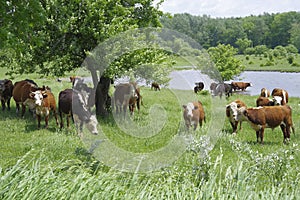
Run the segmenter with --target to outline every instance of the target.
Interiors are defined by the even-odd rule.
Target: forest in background
[[[300,49],[300,12],[291,11],[291,12],[272,14],[266,13],[256,16],[253,15],[245,17],[231,18],[213,18],[207,15],[199,16],[194,16],[187,13],[170,15],[166,14],[161,19],[162,26],[182,33],[192,38],[206,49],[217,46],[219,44],[229,44],[234,47],[239,49],[239,53],[243,53],[244,50],[249,47],[251,48],[257,46],[263,45],[269,48],[274,48],[278,46],[285,46],[292,45],[296,47],[299,53]]]

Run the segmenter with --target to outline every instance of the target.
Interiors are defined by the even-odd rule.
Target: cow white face
[[[31,91],[30,96],[34,101],[35,105],[40,106],[42,106],[43,100],[43,99],[47,97],[46,93],[43,92],[39,90],[38,91],[32,92]]]
[[[98,122],[95,115],[92,115],[89,120],[86,124],[86,127],[92,134],[97,135],[98,135],[98,131],[97,128]]]
[[[241,119],[244,117],[241,116],[242,110],[243,112],[246,108],[235,102],[232,102],[225,107],[230,110],[230,117],[235,121],[241,121],[245,119]]]
[[[273,101],[274,101],[274,105],[282,105],[282,97],[278,96],[274,96]]]
[[[186,114],[186,115],[188,118],[192,118],[193,116],[193,112],[192,112],[194,108],[195,110],[194,104],[193,103],[189,103],[185,106],[183,106],[185,110]]]

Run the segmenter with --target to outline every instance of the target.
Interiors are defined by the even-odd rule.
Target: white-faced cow
[[[277,88],[273,89],[273,90],[271,94],[273,98],[274,104],[277,105],[284,105],[288,103],[289,97],[288,92],[286,90],[278,88]]]
[[[264,88],[262,88],[261,91],[260,96],[263,97],[270,97],[270,91],[268,89]]]
[[[245,121],[245,118],[240,118],[238,119],[237,117],[239,110],[246,108],[247,108],[246,104],[242,101],[238,99],[237,99],[226,106],[226,115],[228,118],[232,127],[233,131],[232,135],[237,133],[238,123],[240,123],[240,128],[241,130],[242,122],[243,121]]]
[[[203,123],[203,120],[205,123],[205,114],[203,106],[201,102],[199,101],[196,102],[190,102],[186,104],[188,105],[183,105],[183,116],[187,130],[192,126],[194,126],[194,129],[195,131],[199,123],[200,127],[201,127]]]
[[[11,80],[5,79],[4,80],[0,80],[0,95],[2,107],[3,112],[5,109],[7,104],[7,110],[10,110],[10,102],[12,95],[13,88],[13,84]]]
[[[253,85],[249,82],[231,82],[232,87],[234,91],[239,90],[245,91],[247,87],[251,87]]]
[[[67,127],[69,127],[70,123],[69,124],[70,118],[70,116],[75,123],[75,124],[77,128],[79,123],[79,136],[82,137],[83,125],[85,124],[88,130],[93,134],[97,135],[98,133],[97,127],[98,123],[96,116],[90,111],[90,109],[86,103],[82,94],[81,94],[77,91],[70,89],[65,89],[59,93],[59,98],[58,102],[60,117],[61,121],[60,126],[62,129],[64,126],[63,120],[63,116],[65,113],[67,120]]]
[[[41,120],[42,117],[45,117],[45,128],[48,128],[49,117],[50,115],[50,111],[52,111],[55,117],[56,123],[58,126],[58,121],[56,109],[56,103],[55,98],[52,92],[48,89],[44,90],[38,90],[30,93],[29,96],[34,100],[35,106],[35,110],[38,122],[38,128],[40,128]]]
[[[264,129],[267,128],[271,128],[273,129],[279,126],[280,126],[283,133],[284,141],[283,139],[284,144],[290,140],[290,131],[291,127],[294,133],[294,131],[292,119],[292,109],[287,105],[283,105],[285,106],[270,106],[251,108],[241,110],[238,117],[245,117],[251,126],[256,132],[257,142],[259,142],[259,138],[262,145],[264,142]]]
[[[33,98],[32,99],[32,95],[29,94],[32,92],[34,92],[39,90],[43,91],[47,88],[39,88],[33,81],[29,80],[26,79],[26,80],[16,82],[14,85],[14,86],[12,94],[14,101],[15,99],[16,107],[16,112],[18,113],[20,109],[20,104],[22,107],[22,109],[21,116],[24,117],[26,106],[28,106],[31,112],[35,114],[35,109],[36,105]]]
[[[269,97],[265,97],[259,96],[256,101],[256,105],[257,107],[262,106],[274,106],[274,100],[272,99],[267,98]]]

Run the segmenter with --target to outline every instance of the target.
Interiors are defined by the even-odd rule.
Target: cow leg
[[[63,115],[61,111],[59,111],[60,119],[61,120],[60,127],[62,129],[64,125],[63,124]],[[68,119],[68,116],[67,117]]]
[[[5,100],[3,99],[1,99],[2,109],[3,112],[5,109]]]
[[[39,115],[37,115],[38,124],[38,128],[40,128],[41,116]]]
[[[283,133],[283,136],[284,138],[283,142],[286,143],[290,140],[290,127],[283,124],[280,125],[280,126]]]
[[[20,109],[20,106],[17,102],[16,104],[16,114],[18,114]]]
[[[23,118],[25,113],[26,107],[26,106],[22,104],[22,110],[21,115]]]
[[[260,131],[256,131],[257,143],[259,143]]]
[[[261,144],[264,144],[264,129],[263,127],[260,131],[260,134]]]
[[[7,101],[7,109],[10,110],[10,102],[11,98],[10,97]]]
[[[48,128],[49,117],[50,115],[51,114],[45,116],[45,128]]]
[[[238,123],[236,120],[233,124],[233,122],[230,122],[233,130],[233,133],[231,134],[236,134],[237,132]]]
[[[59,123],[58,118],[56,111],[57,110],[53,110],[55,119],[56,120],[56,124],[58,127]]]

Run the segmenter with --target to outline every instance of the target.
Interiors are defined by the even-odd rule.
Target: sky
[[[279,13],[291,11],[300,11],[300,0],[165,0],[165,2],[161,5],[160,10],[173,14],[178,13],[188,13],[194,15],[199,15],[201,16],[205,14],[214,17],[243,17],[251,15],[257,15],[265,13]]]

